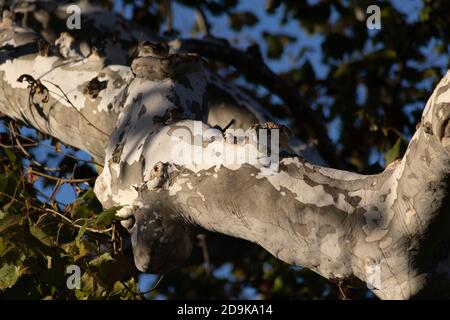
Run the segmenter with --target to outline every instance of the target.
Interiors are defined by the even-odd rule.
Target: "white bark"
[[[137,42],[137,36],[123,31],[131,25],[122,21],[106,26],[98,23],[104,13],[95,12],[96,20],[83,19],[97,36],[98,51],[92,51],[85,33],[77,34],[75,39],[64,34],[52,40],[52,30],[45,26],[35,32],[19,27],[5,13],[0,28],[1,41],[0,70],[1,78],[0,111],[11,117],[22,120],[70,145],[83,149],[106,165],[96,182],[95,193],[104,206],[123,205],[119,215],[128,219],[123,224],[130,230],[137,268],[147,271],[165,272],[180,265],[190,253],[192,225],[255,242],[283,261],[309,268],[329,279],[352,285],[370,284],[378,297],[388,299],[407,299],[417,297],[449,297],[450,225],[447,215],[449,211],[450,135],[450,74],[446,75],[428,101],[421,123],[402,160],[380,174],[368,176],[317,166],[320,161],[308,147],[303,156],[292,154],[292,148],[284,143],[278,170],[270,170],[267,154],[254,148],[253,139],[236,144],[230,131],[211,130],[211,125],[224,126],[233,118],[235,127],[247,128],[252,122],[264,122],[269,120],[257,103],[238,89],[213,74],[199,57],[171,50],[168,56],[140,55],[128,67],[125,52]],[[174,150],[182,146],[206,154],[205,158],[189,159],[174,156]],[[223,152],[238,152],[246,149],[252,151],[248,157],[229,162],[222,157]],[[43,37],[61,44],[38,53],[37,39]],[[16,81],[24,73],[33,77],[28,79],[35,88],[32,94],[26,83]],[[178,143],[174,138],[187,133],[188,139]],[[112,38],[110,31],[117,28],[119,37]],[[32,13],[45,15],[47,8]],[[211,95],[218,100],[208,106]]]

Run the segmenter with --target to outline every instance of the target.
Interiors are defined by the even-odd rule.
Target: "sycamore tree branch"
[[[283,261],[306,267],[331,280],[350,285],[368,285],[380,298],[405,299],[420,297],[449,297],[450,257],[449,185],[450,163],[450,73],[444,77],[427,103],[421,122],[402,159],[380,174],[368,176],[319,166],[293,152],[284,129],[270,122],[248,127],[254,120],[267,121],[257,105],[247,96],[209,71],[205,62],[195,54],[159,51],[141,44],[136,57],[128,64],[131,34],[122,39],[120,31],[130,25],[121,20],[105,27],[101,12],[89,11],[98,19],[84,20],[99,35],[94,49],[83,47],[83,34],[62,33],[46,47],[38,44],[47,32],[19,27],[8,12],[4,13],[0,28],[0,112],[18,119],[71,145],[83,149],[105,164],[95,184],[95,193],[105,208],[119,205],[123,224],[130,232],[136,266],[142,271],[164,273],[181,265],[190,254],[195,226],[257,243]],[[236,109],[222,108],[222,101],[239,101],[248,111],[245,116]],[[211,116],[210,94],[216,90],[226,94],[219,95],[215,116]],[[230,117],[242,123],[229,128]]]
[[[297,89],[273,72],[264,62],[260,56],[256,57],[248,53],[233,47],[221,41],[206,37],[205,39],[182,39],[173,41],[172,46],[178,50],[185,52],[193,52],[205,57],[220,61],[232,66],[245,75],[251,81],[263,85],[271,92],[277,95],[285,102],[289,109],[298,126],[308,128],[308,134],[319,141],[318,148],[327,163],[334,166],[341,167],[345,167],[345,165],[337,155],[336,150],[329,137],[323,120],[320,114],[311,109],[303,98],[299,93]]]
[[[449,244],[447,214],[449,200],[447,194],[449,171],[449,134],[448,121],[450,113],[446,99],[449,76],[443,79],[425,109],[422,124],[412,139],[403,159],[378,175],[366,176],[313,165],[297,156],[279,152],[280,162],[275,162],[251,142],[256,133],[252,129],[246,132],[243,139],[233,131],[222,131],[205,124],[198,109],[204,102],[206,83],[201,60],[182,58],[187,65],[169,62],[180,60],[181,55],[170,55],[164,58],[142,57],[132,63],[136,67],[141,66],[129,92],[142,93],[148,80],[155,80],[154,69],[162,75],[174,75],[158,85],[158,105],[148,108],[152,100],[131,99],[109,142],[104,170],[96,182],[95,192],[104,206],[123,205],[119,215],[130,220],[124,223],[132,235],[136,266],[140,269],[155,271],[154,260],[158,271],[180,264],[190,254],[190,225],[198,225],[207,229],[255,242],[286,262],[307,267],[328,278],[344,283],[366,282],[380,298],[404,299],[419,296],[432,285],[445,283],[446,256]],[[162,118],[153,116],[161,104],[174,111]],[[176,229],[168,228],[168,221],[179,221]],[[262,128],[279,129],[271,124]],[[435,244],[432,248],[426,247],[430,242]],[[436,224],[441,230],[435,233]]]
[[[0,112],[19,120],[70,145],[83,150],[92,155],[97,163],[104,163],[107,145],[120,117],[124,116],[122,109],[129,110],[135,101],[144,101],[152,111],[153,120],[162,125],[179,117],[191,117],[195,113],[185,114],[169,100],[178,99],[171,91],[171,86],[160,86],[158,81],[148,81],[141,87],[136,84],[144,80],[135,78],[135,74],[127,62],[131,59],[129,53],[135,51],[139,41],[160,41],[158,37],[147,33],[118,16],[85,4],[80,4],[82,11],[82,31],[65,29],[67,14],[64,6],[49,2],[30,2],[21,7],[21,11],[28,11],[27,19],[16,20],[14,11],[4,10],[0,28],[1,41],[0,58]],[[267,121],[268,117],[261,106],[245,93],[207,69],[203,69],[207,89],[204,96],[208,101],[208,112],[203,104],[196,109],[198,117],[214,126],[224,127],[232,121],[234,128],[248,128],[251,124]],[[295,146],[305,158],[317,163],[323,162],[314,147],[300,143]],[[160,266],[153,258],[152,269],[159,273],[175,266],[162,254]],[[33,25],[33,29],[26,28],[20,24]]]

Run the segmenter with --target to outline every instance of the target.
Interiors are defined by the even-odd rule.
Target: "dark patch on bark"
[[[115,148],[112,153],[112,162],[117,164],[118,163],[120,162],[121,157],[123,149],[123,144],[117,144]]]
[[[423,126],[424,133],[431,135],[433,135],[433,133],[432,124],[430,122],[426,122]]]
[[[176,74],[175,79],[175,81],[179,83],[187,88],[188,88],[193,91],[194,89],[190,82],[189,78],[186,75],[182,74]]]
[[[296,167],[298,166],[294,164],[289,164],[287,165],[283,163],[280,163],[279,167],[280,171],[282,171],[286,172],[289,176],[297,179],[302,180],[304,176],[304,167],[302,164],[300,167]]]
[[[116,89],[121,87],[127,84],[126,83],[122,78],[116,78],[115,80],[114,78],[113,84]]]
[[[94,78],[90,80],[86,86],[83,91],[83,93],[88,95],[92,98],[94,99],[98,97],[98,95],[102,90],[106,89],[108,81],[107,80],[103,81],[98,81],[98,77],[94,77]]]
[[[189,108],[193,114],[194,114],[196,119],[201,119],[203,114],[204,114],[205,110],[203,110],[202,105],[200,105],[198,101],[191,101],[189,107]]]
[[[325,192],[331,196],[332,196],[334,202],[337,204],[339,199],[340,195],[343,195],[343,200],[350,204],[353,208],[356,208],[359,204],[362,198],[358,196],[353,196],[353,197],[349,195],[349,191],[323,183],[318,183],[314,181],[306,174],[303,178],[303,181],[311,187],[322,186]]]
[[[166,97],[170,103],[171,102],[175,107],[182,108],[182,104],[180,98],[174,89],[175,88],[171,88],[169,93],[166,96]]]
[[[327,224],[323,225],[321,225],[316,233],[316,235],[318,238],[322,238],[326,236],[328,234],[332,234],[336,232],[336,228],[331,225]]]
[[[121,142],[122,142],[125,132],[125,131],[126,130],[122,129],[120,134],[119,135],[118,139],[120,143]]]
[[[307,225],[308,224],[300,223],[293,223],[293,227],[295,232],[298,234],[299,234],[304,237],[310,236],[309,235],[310,231]]]
[[[384,203],[386,201],[388,194],[389,196],[390,190],[389,188],[389,191],[386,193],[379,196],[381,204],[382,203]]]
[[[174,107],[176,108],[172,108],[166,109],[166,110],[163,116],[161,116],[155,115],[153,118],[153,122],[156,124],[163,124],[167,125],[172,123],[178,121],[186,119],[186,118],[183,113],[183,109],[180,107]]]
[[[408,179],[412,179],[417,180],[418,178],[418,177],[414,172],[410,172],[407,177]]]
[[[145,105],[143,104],[142,103],[140,110],[138,114],[138,119],[145,115],[147,111],[147,109]]]

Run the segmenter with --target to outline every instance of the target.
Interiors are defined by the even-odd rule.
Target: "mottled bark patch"
[[[83,90],[83,93],[89,96],[93,99],[96,99],[101,91],[107,88],[108,81],[99,81],[98,77],[95,77],[87,83],[87,84]]]
[[[316,233],[316,235],[318,238],[322,238],[326,236],[328,234],[332,234],[336,232],[336,228],[331,225],[327,224],[325,225],[321,225]]]

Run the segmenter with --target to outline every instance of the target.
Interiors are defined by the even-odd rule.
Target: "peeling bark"
[[[369,285],[377,296],[384,299],[450,298],[450,223],[449,219],[450,129],[450,74],[446,75],[434,91],[424,110],[421,124],[414,135],[403,158],[377,175],[363,175],[327,168],[314,150],[308,146],[295,147],[280,128],[271,124],[250,126],[270,120],[259,105],[242,91],[213,74],[201,57],[171,48],[168,52],[137,48],[138,40],[160,41],[157,37],[145,33],[138,35],[131,23],[116,17],[111,26],[111,14],[83,7],[90,32],[69,34],[50,29],[48,19],[63,30],[64,7],[52,11],[46,3],[32,8],[30,18],[39,22],[33,31],[21,26],[5,10],[0,27],[0,72],[1,76],[0,111],[13,118],[18,119],[75,147],[85,150],[98,161],[104,162],[104,168],[96,182],[95,193],[105,208],[117,205],[123,206],[118,215],[125,219],[122,224],[130,231],[136,265],[142,271],[163,273],[179,266],[190,255],[192,226],[197,225],[206,229],[255,242],[285,262],[306,267],[331,280],[350,285]],[[246,155],[228,162],[222,155],[226,153]],[[269,128],[270,140],[265,142],[259,132]],[[233,129],[241,129],[247,138],[241,139]],[[134,48],[138,51],[131,62],[128,52]],[[273,147],[279,137],[281,149],[277,151]],[[191,157],[186,157],[186,150],[192,151]]]

